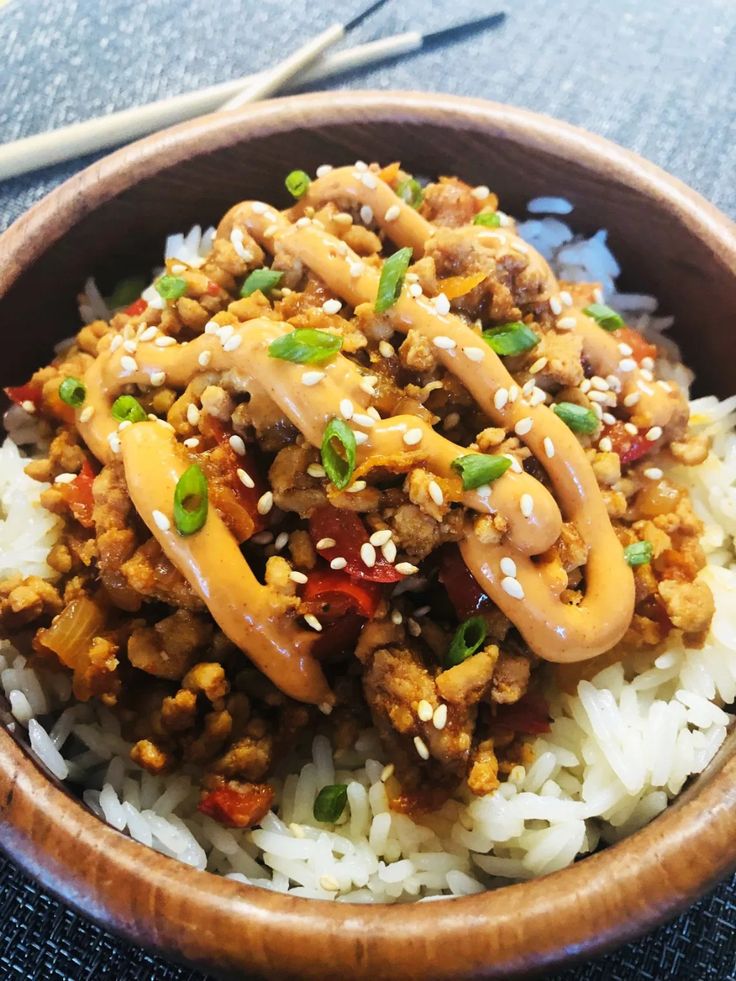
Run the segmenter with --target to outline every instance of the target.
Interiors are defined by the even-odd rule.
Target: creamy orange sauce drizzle
[[[480,513],[501,513],[509,524],[502,545],[482,545],[469,524],[461,553],[479,584],[515,624],[533,651],[551,661],[574,661],[596,656],[619,642],[631,619],[634,601],[633,578],[608,517],[598,485],[577,438],[548,407],[525,400],[501,360],[460,316],[439,313],[429,297],[412,297],[406,288],[386,315],[397,332],[416,331],[434,343],[436,356],[464,385],[491,419],[509,430],[532,423],[521,438],[546,470],[560,505],[534,477],[510,470],[489,487],[465,493],[450,463],[466,451],[414,416],[349,423],[365,440],[358,448],[358,467],[375,455],[411,454],[412,461],[455,483],[455,500]],[[327,702],[331,699],[320,669],[310,651],[317,637],[300,630],[292,617],[274,610],[271,592],[256,581],[225,525],[211,509],[204,529],[188,538],[160,528],[152,516],[155,509],[170,517],[174,486],[188,461],[165,423],[143,423],[120,430],[109,410],[113,400],[127,385],[151,386],[151,376],[164,371],[167,385],[183,389],[197,374],[235,372],[251,387],[260,387],[312,444],[319,447],[327,421],[340,414],[340,402],[348,398],[362,419],[370,405],[358,366],[340,354],[319,368],[325,375],[316,385],[306,385],[301,378],[311,367],[270,358],[267,345],[292,327],[266,319],[250,321],[232,332],[241,339],[237,350],[225,351],[219,336],[206,333],[188,343],[159,348],[154,342],[138,343],[132,363],[124,350],[110,351],[108,340],[86,375],[87,399],[77,414],[78,428],[95,456],[107,462],[121,452],[132,500],[170,559],[198,592],[225,633],[285,692],[304,701]],[[321,278],[330,290],[352,306],[375,302],[380,273],[316,223],[304,219],[296,223],[259,201],[236,205],[221,222],[217,236],[228,238],[235,227],[248,232],[268,251],[286,250]],[[398,246],[411,246],[417,259],[436,230],[373,174],[368,181],[352,168],[341,168],[314,182],[294,213],[329,201],[371,207],[376,220]],[[558,567],[536,559],[558,539],[563,518],[574,523],[588,549],[585,596],[577,607],[564,604],[559,596],[568,583]],[[619,376],[624,393],[641,380],[638,370],[621,373],[618,343],[580,311],[568,307],[563,315],[574,316],[587,358],[599,374]],[[463,232],[491,251],[517,247],[541,273],[550,299],[560,290],[544,259],[509,230],[471,226]],[[655,386],[640,399],[658,425],[667,425],[678,396]],[[523,599],[510,595],[503,586],[502,558],[513,559]],[[421,440],[410,448],[403,440],[408,429],[421,430]],[[496,394],[501,388],[518,394],[499,409]],[[201,367],[200,356],[209,352],[207,368]],[[546,452],[551,439],[555,453]]]

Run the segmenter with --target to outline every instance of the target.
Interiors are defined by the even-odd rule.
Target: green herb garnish
[[[325,429],[321,446],[321,457],[323,466],[328,477],[337,488],[342,490],[350,483],[355,467],[357,446],[354,432],[343,419],[333,418]],[[339,453],[334,444],[336,442],[342,447],[343,455]]]
[[[155,288],[162,298],[173,301],[177,300],[183,296],[187,289],[187,282],[183,278],[171,275],[165,275],[155,282]]]
[[[566,402],[561,402],[551,406],[554,413],[574,432],[586,434],[593,434],[599,426],[599,420],[594,411],[574,403]]]
[[[338,336],[320,330],[308,328],[300,328],[276,338],[269,346],[269,356],[300,364],[325,362],[339,352],[342,346],[342,339]]]
[[[424,194],[423,189],[419,183],[415,178],[407,178],[398,184],[395,191],[398,197],[415,209],[418,209],[422,202]]]
[[[73,377],[67,377],[60,383],[58,391],[59,395],[63,402],[75,408],[81,406],[85,400],[86,394],[86,388],[83,382]]]
[[[287,176],[285,180],[285,185],[290,194],[296,199],[303,197],[307,192],[311,182],[308,174],[302,170],[293,170]]]
[[[511,465],[511,461],[508,457],[500,455],[476,454],[468,454],[458,457],[452,461],[452,467],[461,475],[464,489],[471,490],[492,482],[504,474]]]
[[[583,313],[594,319],[600,327],[607,331],[613,331],[625,325],[621,316],[615,311],[607,305],[600,303],[594,303],[584,308]]]
[[[497,212],[490,212],[484,211],[475,215],[473,221],[473,225],[494,228],[500,227],[501,221],[500,217]]]
[[[624,556],[626,561],[629,566],[634,567],[650,563],[653,556],[653,548],[651,542],[644,540],[629,544],[624,550]]]
[[[112,416],[121,423],[127,421],[133,423],[144,421],[147,419],[147,413],[136,398],[130,395],[121,395],[115,401],[112,406]]]
[[[495,353],[501,356],[515,356],[530,350],[539,343],[540,338],[529,326],[522,322],[511,322],[483,331],[482,337]]]
[[[271,290],[277,286],[283,277],[283,273],[266,267],[263,267],[252,271],[245,280],[240,292],[240,296],[244,298],[249,296],[259,290],[265,295],[269,294]]]
[[[380,313],[384,312],[394,304],[400,295],[405,275],[412,258],[413,250],[407,247],[398,250],[384,262],[381,272],[375,305],[375,312]]]
[[[202,470],[198,465],[194,464],[187,469],[179,479],[175,488],[173,513],[175,526],[181,535],[189,535],[201,529],[207,519],[208,505],[208,490],[206,478]]]
[[[316,797],[313,808],[313,816],[317,821],[325,823],[334,823],[338,821],[343,812],[347,802],[347,784],[334,784],[323,787]]]
[[[111,295],[106,301],[107,305],[111,310],[115,310],[126,307],[138,299],[143,291],[146,287],[146,280],[142,277],[128,277],[117,282],[114,287]]]
[[[445,657],[445,664],[449,667],[460,664],[479,651],[484,643],[487,635],[487,625],[485,619],[480,616],[474,616],[465,621],[455,632]]]

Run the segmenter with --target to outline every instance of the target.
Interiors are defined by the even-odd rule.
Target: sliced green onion
[[[343,812],[347,802],[347,784],[334,784],[323,787],[318,794],[313,805],[313,816],[317,821],[325,823],[334,823],[338,821]]]
[[[480,212],[474,216],[473,225],[496,228],[500,226],[501,222],[500,217],[497,212]]]
[[[598,418],[593,410],[584,407],[570,402],[561,402],[553,405],[552,409],[559,418],[574,432],[586,434],[594,433],[600,424]]]
[[[194,464],[187,469],[178,480],[174,494],[174,500],[173,513],[175,525],[181,535],[188,535],[200,530],[205,523],[208,511],[208,490],[206,478],[202,470],[198,465]]]
[[[497,355],[504,356],[513,356],[521,354],[534,348],[540,340],[539,336],[526,324],[522,322],[511,322],[483,331],[482,337]]]
[[[380,313],[384,312],[394,304],[400,295],[405,275],[412,258],[413,250],[407,247],[398,250],[384,262],[381,272],[374,311]]]
[[[293,170],[287,176],[285,180],[285,185],[290,194],[296,199],[303,197],[308,190],[311,182],[308,174],[302,170]]]
[[[147,284],[143,277],[128,277],[117,282],[114,287],[111,296],[106,300],[107,306],[112,310],[116,310],[128,306],[140,297]]]
[[[485,619],[480,616],[474,616],[465,621],[457,630],[453,637],[445,657],[445,664],[449,667],[460,664],[479,651],[485,641],[487,634],[487,625]]]
[[[270,291],[278,285],[284,273],[264,267],[251,272],[244,282],[240,294],[241,297],[247,297],[259,290],[265,295],[268,295]]]
[[[338,353],[342,346],[342,339],[338,336],[320,330],[308,328],[300,328],[276,338],[269,346],[269,356],[299,364],[324,362]]]
[[[508,457],[500,455],[476,454],[468,454],[458,457],[452,461],[452,467],[461,475],[464,489],[471,490],[492,482],[504,474],[511,465],[511,461]]]
[[[60,383],[58,391],[61,399],[67,404],[75,408],[81,406],[85,400],[86,394],[86,388],[83,382],[73,377],[67,377]]]
[[[634,567],[650,563],[653,556],[653,548],[651,542],[644,540],[629,544],[624,550],[624,557],[629,566]]]
[[[342,490],[350,483],[355,467],[357,446],[354,432],[343,419],[333,418],[327,426],[325,430],[321,446],[321,457],[323,466],[328,477],[337,488]],[[342,448],[344,456],[339,454],[332,441],[337,441]]]
[[[112,406],[112,414],[115,419],[121,422],[127,421],[135,423],[147,420],[147,414],[137,399],[130,395],[121,395],[115,401]]]
[[[187,282],[183,278],[170,275],[165,275],[155,282],[155,288],[162,298],[169,300],[176,300],[182,297],[187,289]]]
[[[397,185],[395,193],[406,203],[415,209],[418,209],[422,202],[424,194],[423,189],[417,180],[413,178],[407,178]]]
[[[607,305],[599,303],[594,303],[584,308],[583,313],[591,317],[606,331],[613,331],[625,325],[624,321],[620,315]]]

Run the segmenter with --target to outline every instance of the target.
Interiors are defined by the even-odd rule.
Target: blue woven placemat
[[[732,217],[736,216],[736,2],[726,0],[516,0],[502,29],[333,80],[332,87],[439,90],[509,102],[560,117],[609,137],[651,159],[690,184]],[[322,0],[214,0],[148,0],[10,0],[0,8],[0,142],[234,77],[264,67],[332,20],[336,5]],[[205,975],[176,967],[117,939],[62,906],[0,856],[0,979],[75,981],[201,981]],[[557,976],[557,981],[604,981],[685,979],[719,981],[736,978],[736,879],[725,883],[676,921],[634,944]],[[431,5],[419,0],[392,2],[357,31],[357,40],[417,27],[434,28],[502,6],[470,0]],[[4,228],[55,185],[95,158],[89,157],[0,184],[0,228]],[[339,8],[352,14],[361,0],[347,0]]]

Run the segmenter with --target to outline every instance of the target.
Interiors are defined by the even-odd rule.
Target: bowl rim
[[[4,729],[0,729],[0,844],[21,867],[65,901],[106,927],[169,956],[223,971],[320,978],[343,977],[348,966],[357,978],[482,976],[512,978],[594,954],[639,935],[680,911],[736,866],[736,757],[733,736],[697,787],[640,832],[564,870],[536,880],[442,903],[440,917],[432,902],[394,906],[361,906],[309,901],[248,886],[188,868],[128,839],[89,813],[52,782]],[[652,197],[736,273],[736,226],[700,195],[653,164],[603,138],[546,116],[498,103],[435,93],[346,91],[291,96],[183,123],[105,156],[49,193],[1,235],[0,298],[31,264],[80,219],[127,188],[183,160],[270,133],[285,133],[289,127],[404,119],[499,131],[522,145],[605,174]]]

